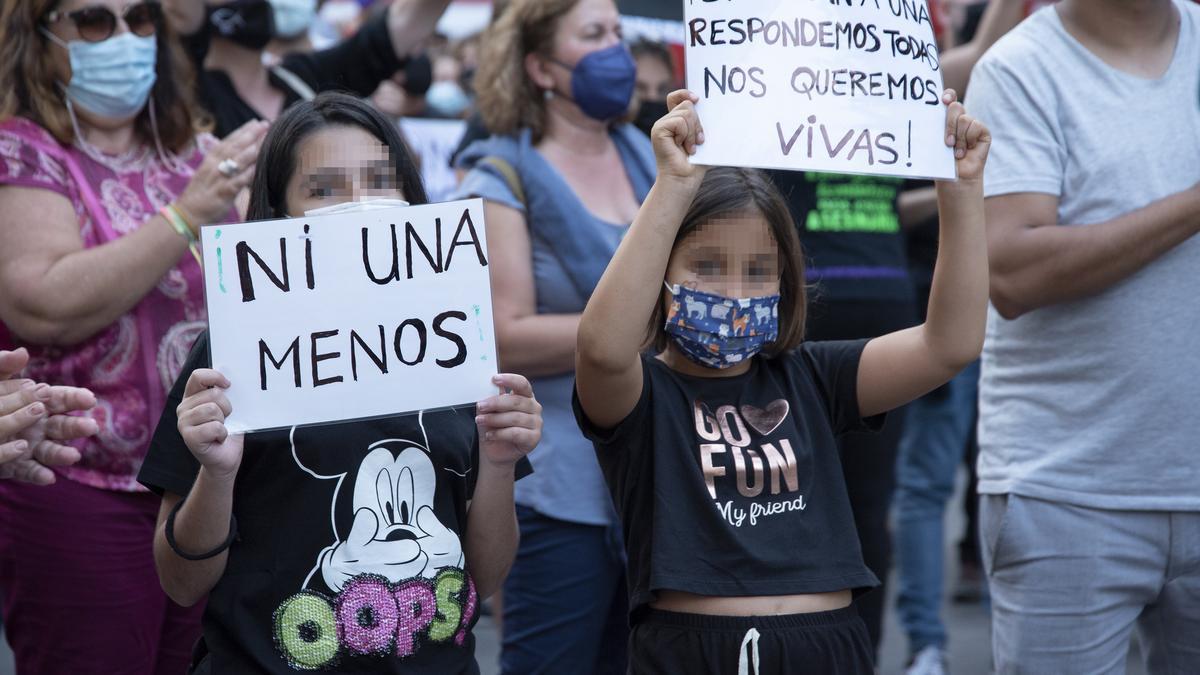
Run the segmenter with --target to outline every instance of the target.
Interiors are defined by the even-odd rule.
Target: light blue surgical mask
[[[157,45],[155,36],[140,37],[128,32],[94,43],[81,40],[64,41],[43,28],[43,32],[52,41],[68,51],[72,73],[70,80],[65,89],[70,101],[91,114],[110,119],[126,119],[139,113],[145,106],[156,80]]]
[[[289,40],[301,37],[307,33],[317,14],[317,0],[270,0],[273,10],[275,35],[280,38]]]

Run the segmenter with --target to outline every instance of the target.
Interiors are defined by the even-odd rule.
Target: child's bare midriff
[[[657,599],[649,604],[656,609],[685,613],[726,616],[767,616],[821,612],[839,609],[849,606],[853,597],[849,589],[834,592],[792,595],[723,597],[699,595],[678,591],[664,590],[658,592]]]

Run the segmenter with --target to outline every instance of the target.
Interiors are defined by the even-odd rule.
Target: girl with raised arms
[[[688,158],[705,139],[691,92],[677,91],[668,99],[670,113],[654,126],[652,135],[658,179],[585,309],[579,329],[575,402],[578,421],[593,443],[624,527],[633,629],[630,658],[634,674],[873,674],[872,652],[865,628],[851,605],[852,596],[879,583],[862,561],[834,437],[851,430],[879,427],[884,414],[945,383],[979,356],[984,336],[988,286],[982,180],[991,135],[947,90],[946,144],[954,147],[959,180],[938,183],[941,245],[925,324],[870,340],[803,343],[806,302],[804,264],[795,226],[778,191],[756,170],[694,166]]]

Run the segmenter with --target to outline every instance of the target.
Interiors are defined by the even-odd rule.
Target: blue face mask
[[[574,67],[555,61],[559,65],[572,71],[572,101],[588,116],[599,121],[607,122],[620,116],[628,110],[636,84],[636,64],[627,48],[622,43],[589,53],[577,62]]]
[[[140,37],[128,32],[94,43],[78,40],[66,42],[43,28],[48,38],[68,51],[72,73],[66,91],[70,101],[91,114],[110,119],[124,119],[134,116],[144,108],[155,83],[157,49],[155,36]]]
[[[734,299],[678,286],[672,286],[664,282],[672,297],[664,328],[680,352],[695,363],[717,369],[729,368],[754,356],[778,337],[778,313],[779,295]]]

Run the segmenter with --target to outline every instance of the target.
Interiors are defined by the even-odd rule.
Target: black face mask
[[[422,96],[426,94],[432,85],[432,62],[426,54],[420,54],[410,58],[404,68],[405,80],[403,87],[406,93],[416,96]]]
[[[634,120],[634,125],[649,136],[654,125],[657,121],[666,115],[668,111],[666,103],[661,101],[642,101],[639,106],[638,111]]]
[[[208,20],[216,36],[229,40],[248,49],[261,50],[270,42],[274,33],[274,24],[272,8],[268,0],[234,0],[226,4],[208,7]]]

